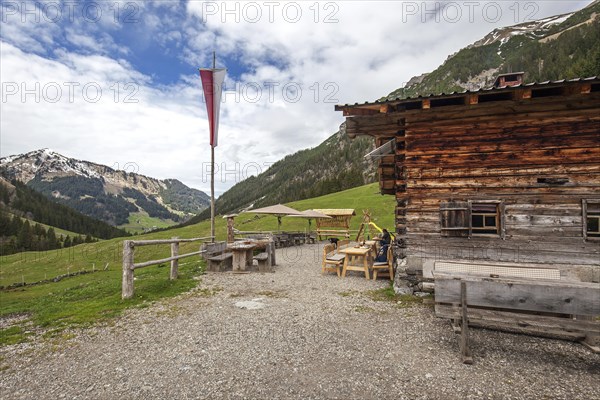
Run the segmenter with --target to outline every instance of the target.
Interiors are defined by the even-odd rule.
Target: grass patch
[[[396,294],[393,288],[393,284],[391,282],[389,287],[380,289],[368,291],[366,293],[367,296],[374,301],[384,301],[396,303],[398,308],[406,308],[422,304],[424,299],[423,297],[416,296],[407,294],[399,295]]]
[[[119,226],[119,228],[124,229],[131,233],[143,233],[149,229],[164,228],[175,225],[176,223],[170,219],[166,220],[154,217],[150,217],[146,212],[135,212],[130,214],[127,223]]]
[[[26,331],[20,326],[12,326],[4,329],[0,329],[0,346],[10,345],[15,344],[26,342],[33,333]]]
[[[99,272],[66,278],[60,281],[8,290],[0,290],[0,318],[11,315],[27,313],[29,322],[21,322],[1,332],[0,346],[28,339],[30,326],[32,331],[55,332],[49,335],[58,335],[67,328],[88,326],[96,323],[109,324],[127,308],[144,308],[161,299],[172,297],[196,287],[205,266],[203,261],[180,263],[178,280],[168,280],[169,269],[167,265],[163,267],[152,266],[135,271],[135,298],[125,301],[121,300],[121,284],[123,244],[124,237],[45,252],[26,252],[0,257],[0,287],[19,282],[31,283],[82,270],[95,270]],[[316,198],[289,203],[291,207],[301,210],[316,208],[355,208],[358,216],[351,220],[351,229],[358,229],[361,222],[360,214],[363,209],[369,209],[373,221],[382,227],[393,227],[395,200],[393,196],[381,196],[376,183]],[[207,220],[193,225],[170,230],[139,235],[135,239],[166,239],[174,237],[189,238],[209,236],[211,222]],[[269,216],[253,220],[254,214],[244,213],[235,221],[240,221],[237,227],[244,230],[274,230],[277,226],[277,218]],[[137,247],[135,251],[135,263],[170,257],[170,249],[168,245]],[[298,218],[285,218],[282,228],[286,230],[306,230],[308,221]],[[215,234],[218,240],[226,240],[226,219],[216,218]],[[182,254],[198,250],[199,243],[182,243],[178,252]],[[217,293],[214,288],[197,293],[211,297]],[[280,292],[268,292],[258,293],[266,297],[281,296]],[[158,221],[150,221],[138,216],[141,225],[149,223],[158,226]],[[247,224],[240,224],[245,220],[252,220]]]
[[[369,313],[374,312],[378,312],[374,308],[366,306],[356,306],[354,309],[354,311],[359,312]]]
[[[198,289],[193,293],[196,295],[203,297],[211,297],[224,290],[220,287],[216,287],[214,288],[202,288]]]
[[[355,291],[344,291],[342,292],[338,292],[338,296],[339,295],[342,297],[350,297],[357,294],[359,292]]]
[[[193,278],[204,271],[199,261],[180,267],[178,280],[169,281],[168,270],[152,267],[141,269],[135,272],[135,294],[133,299],[121,300],[121,271],[104,271],[94,274],[82,275],[56,282],[6,291],[0,291],[1,316],[28,312],[31,316],[30,320],[33,324],[46,332],[47,337],[53,337],[61,334],[65,329],[75,327],[86,327],[98,323],[106,322],[120,315],[125,309],[133,307],[146,307],[153,302],[162,298],[172,297],[191,289],[198,284]],[[26,337],[19,326],[13,326],[3,333],[0,341],[2,345],[17,343]]]
[[[281,298],[286,297],[284,292],[280,292],[265,290],[257,293],[259,296],[263,296],[273,298]]]

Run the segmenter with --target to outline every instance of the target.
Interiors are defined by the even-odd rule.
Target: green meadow
[[[65,249],[43,252],[27,252],[0,257],[0,287],[20,282],[31,283],[78,271],[93,271],[87,274],[64,278],[57,282],[0,290],[0,318],[11,316],[22,316],[20,325],[0,330],[0,344],[16,343],[25,340],[33,331],[52,336],[70,327],[80,327],[109,321],[128,307],[144,307],[157,300],[186,292],[197,285],[197,279],[204,271],[204,262],[198,258],[192,257],[180,260],[180,275],[177,280],[169,281],[169,263],[143,268],[135,271],[135,297],[130,300],[121,300],[122,238],[80,245]],[[351,220],[351,229],[359,229],[363,209],[369,209],[374,222],[381,227],[393,228],[395,200],[393,196],[381,196],[376,183],[316,198],[288,203],[290,207],[300,210],[316,208],[354,208],[357,215]],[[210,234],[210,221],[204,221],[194,225],[136,236],[135,239],[161,239],[175,237],[186,238],[205,237]],[[277,217],[243,213],[236,218],[236,228],[242,231],[271,231],[277,229]],[[135,262],[169,257],[171,248],[167,245],[136,247]],[[309,227],[306,219],[283,217],[282,230],[304,231]],[[218,215],[215,228],[217,240],[224,240],[226,236],[226,221]],[[181,244],[180,254],[198,250],[199,242]]]

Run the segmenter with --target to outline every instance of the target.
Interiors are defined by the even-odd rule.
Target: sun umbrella
[[[304,210],[306,211],[302,211],[299,215],[290,215],[290,217],[302,218],[306,218],[308,220],[309,230],[310,232],[311,226],[311,220],[314,218],[320,218],[331,219],[332,217],[314,210]]]
[[[268,214],[277,216],[278,222],[278,230],[280,230],[281,224],[281,217],[286,216],[296,215],[300,215],[300,212],[291,208],[281,204],[270,206],[252,210],[248,210],[249,213],[264,214]]]

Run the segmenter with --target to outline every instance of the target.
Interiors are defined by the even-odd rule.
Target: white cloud
[[[501,18],[492,24],[480,11],[491,2],[480,2],[471,22],[464,2],[458,2],[464,15],[458,21],[450,22],[451,1],[439,14],[427,14],[419,2],[372,1],[318,2],[318,17],[314,2],[296,2],[302,8],[302,18],[296,23],[289,22],[293,9],[288,6],[289,14],[282,14],[285,3],[278,3],[270,23],[266,2],[254,2],[261,7],[262,20],[253,24],[247,20],[255,14],[242,14],[245,2],[229,2],[230,11],[237,4],[240,22],[236,23],[232,14],[201,15],[210,2],[188,1],[184,9],[179,2],[117,2],[120,12],[116,19],[106,4],[101,21],[91,24],[80,18],[63,24],[21,22],[16,17],[2,26],[0,71],[4,96],[16,83],[18,92],[1,101],[1,156],[47,147],[69,156],[111,165],[138,164],[140,173],[161,178],[175,178],[207,192],[209,185],[203,164],[209,161],[208,131],[197,66],[210,66],[212,49],[217,49],[220,64],[224,58],[241,60],[245,69],[240,76],[228,76],[222,112],[219,145],[216,150],[217,164],[231,171],[224,182],[217,173],[217,194],[236,183],[232,172],[250,171],[255,164],[264,166],[300,149],[315,146],[336,131],[343,118],[333,110],[333,104],[377,99],[401,86],[413,76],[435,69],[450,54],[481,38],[496,27],[518,23],[535,10],[535,19],[580,8],[588,2],[547,1],[519,3],[519,20],[515,20],[514,2],[494,2],[501,5]],[[135,49],[123,47],[116,38],[125,31],[135,37],[135,48],[151,48],[156,52],[174,54],[189,65],[177,83],[167,85],[134,69]],[[36,102],[32,94],[22,99],[22,85],[35,92],[36,82],[39,86],[40,101]],[[53,96],[54,83],[62,88],[63,94],[55,104],[47,100]],[[67,96],[66,82],[75,82],[73,102]],[[97,86],[103,92],[97,103],[85,98],[93,95]],[[284,87],[301,89],[297,102]],[[138,103],[125,103],[127,94]],[[323,22],[327,16],[338,20],[332,23]],[[126,16],[133,18],[138,22],[127,24]],[[70,42],[69,47],[61,41],[64,36]],[[260,96],[252,89],[260,87]],[[221,7],[223,2],[211,2]]]

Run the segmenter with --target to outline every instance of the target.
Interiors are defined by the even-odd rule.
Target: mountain
[[[79,213],[71,208],[61,204],[56,203],[17,180],[10,182],[0,175],[0,255],[6,255],[21,251],[37,251],[52,250],[85,242],[91,242],[93,237],[105,239],[127,236],[128,233],[105,223]]]
[[[303,150],[288,156],[277,162],[264,172],[256,176],[250,177],[236,184],[217,199],[215,203],[215,208],[219,214],[237,212],[250,207],[258,207],[315,197],[359,186],[376,181],[376,166],[371,162],[364,159],[364,155],[374,149],[374,142],[369,138],[358,138],[351,141],[347,135],[341,132],[337,132],[315,148]],[[194,223],[210,217],[210,209],[191,219],[189,223]]]
[[[159,180],[135,173],[113,169],[107,166],[66,157],[47,149],[42,149],[23,154],[0,158],[0,169],[8,179],[15,179],[25,183],[29,187],[56,201],[72,208],[86,215],[114,226],[125,225],[133,219],[139,220],[144,218],[152,223],[165,222],[172,225],[174,222],[183,221],[205,209],[210,203],[209,196],[199,190],[191,189],[176,179]]]
[[[391,99],[412,97],[466,90],[476,90],[491,86],[498,74],[510,72],[524,71],[526,82],[538,82],[600,75],[600,0],[596,0],[583,9],[573,13],[560,15],[507,27],[496,29],[481,39],[452,55],[436,70],[411,79],[404,87],[395,90],[382,99]]]

